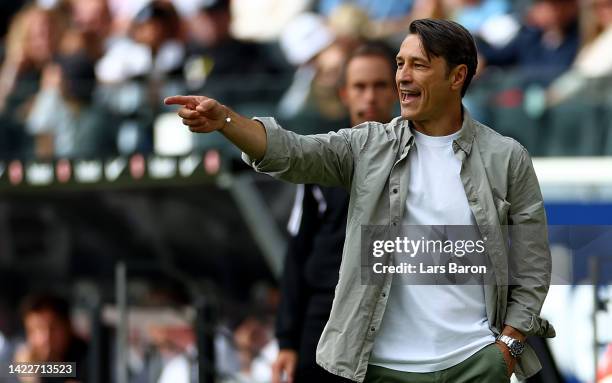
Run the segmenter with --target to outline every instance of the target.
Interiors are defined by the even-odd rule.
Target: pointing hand
[[[164,102],[167,105],[182,105],[177,114],[182,118],[183,124],[189,127],[190,131],[201,133],[209,133],[215,131],[220,130],[225,126],[227,117],[229,112],[227,108],[214,99],[201,96],[173,96],[165,99]]]

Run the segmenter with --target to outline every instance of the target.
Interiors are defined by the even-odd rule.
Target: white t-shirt
[[[405,372],[430,372],[442,370],[458,364],[496,340],[488,325],[484,295],[484,287],[480,285],[406,285],[395,279],[391,287],[385,312],[369,363]],[[461,162],[453,155],[452,142],[459,136],[460,131],[448,136],[428,136],[413,130],[415,143],[409,154],[409,182],[404,225],[476,225],[475,220],[470,209],[460,176]]]

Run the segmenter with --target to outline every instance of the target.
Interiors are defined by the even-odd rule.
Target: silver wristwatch
[[[502,342],[507,345],[510,353],[513,358],[518,358],[524,352],[525,344],[517,339],[511,337],[506,335],[498,335],[497,340]]]

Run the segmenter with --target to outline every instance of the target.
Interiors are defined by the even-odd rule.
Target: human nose
[[[368,87],[365,89],[364,96],[366,102],[371,103],[375,100],[376,96],[374,87]]]
[[[49,343],[50,339],[51,338],[49,329],[44,328],[40,328],[33,331],[32,330],[32,335],[31,339],[33,344],[37,345],[39,347],[43,347]]]
[[[409,69],[407,65],[403,65],[403,66],[397,69],[396,76],[397,83],[401,85],[402,84],[408,84],[413,82],[413,78],[411,70]]]

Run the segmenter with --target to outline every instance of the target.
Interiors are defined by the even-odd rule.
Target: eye
[[[380,90],[381,89],[385,89],[389,87],[390,86],[389,83],[385,82],[378,82],[375,84],[375,88]]]

